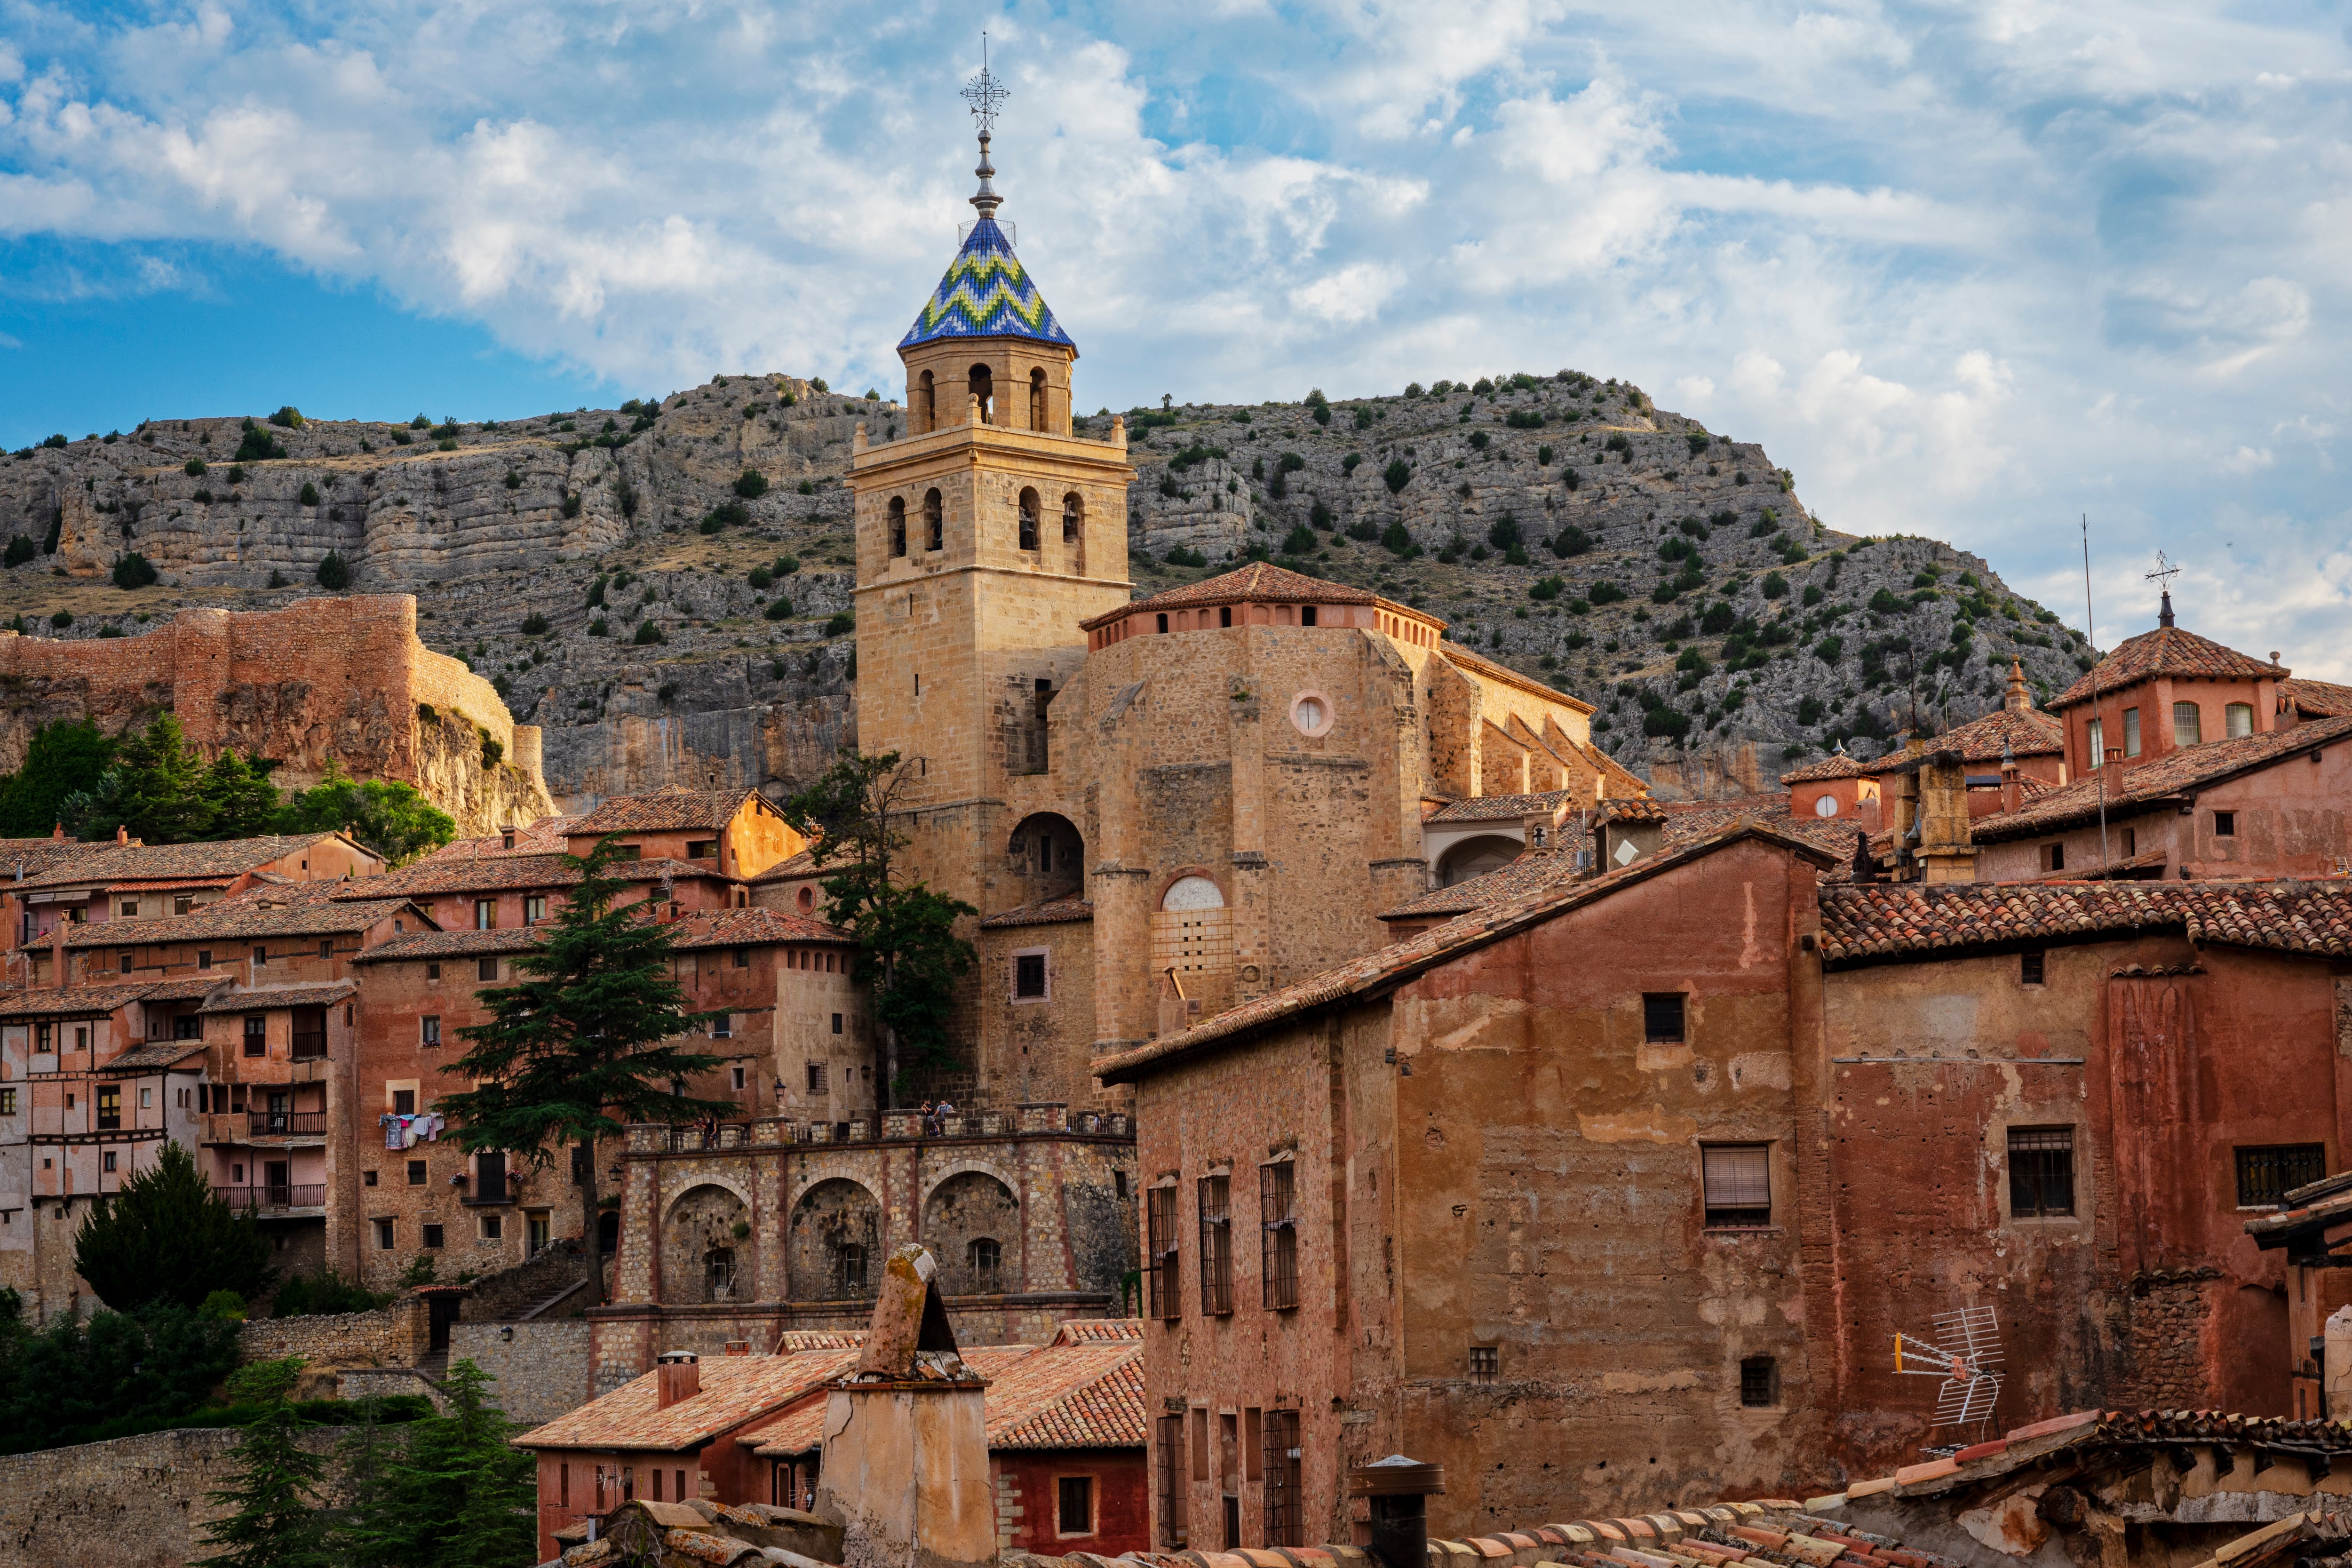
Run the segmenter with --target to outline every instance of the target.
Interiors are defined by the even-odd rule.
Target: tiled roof
[[[152,983],[115,984],[86,984],[60,988],[42,987],[12,990],[0,994],[0,1017],[51,1017],[106,1014],[128,1003],[144,998],[154,988]]]
[[[157,879],[232,878],[339,835],[320,833],[170,845],[97,845],[93,855],[70,861],[39,876],[29,875],[22,887],[32,889],[86,885],[108,886],[118,880],[152,881]]]
[[[753,885],[787,880],[800,879],[826,874],[824,869],[817,865],[814,850],[804,849],[777,863],[750,879]]]
[[[1146,1439],[1141,1342],[1050,1343],[993,1375],[985,1395],[987,1440],[991,1450],[1144,1447]]]
[[[738,1436],[737,1442],[767,1458],[816,1450],[822,1444],[826,1402],[822,1399],[804,1404]],[[961,1358],[966,1367],[984,1378],[993,1379],[1016,1362],[1033,1352],[1035,1347],[1022,1345],[998,1345],[965,1350]]]
[[[1576,792],[1561,791],[1478,797],[1454,802],[1423,819],[1424,826],[1461,822],[1516,821],[1530,815],[1555,813],[1564,805],[1578,803]]]
[[[1145,1337],[1143,1321],[1132,1318],[1114,1319],[1083,1319],[1066,1320],[1059,1324],[1055,1339],[1050,1342],[1057,1345],[1087,1342],[1142,1342]]]
[[[1074,349],[1076,345],[1053,315],[1013,250],[1012,241],[992,217],[985,215],[976,221],[914,323],[898,347],[902,350],[940,340],[988,337],[1022,338]],[[961,423],[961,410],[957,408],[950,423]]]
[[[1170,1058],[1192,1055],[1337,1002],[1381,995],[1430,969],[1646,879],[1751,837],[1782,846],[1821,864],[1832,858],[1814,845],[1778,828],[1744,821],[1714,837],[1646,856],[1622,869],[1592,878],[1538,888],[1520,897],[1457,919],[1223,1012],[1187,1029],[1093,1061],[1094,1074],[1107,1083],[1136,1081]]]
[[[483,930],[420,931],[393,938],[354,955],[353,963],[363,963],[528,952],[541,945],[536,929],[527,926]]]
[[[651,1372],[515,1439],[518,1446],[533,1448],[623,1449],[674,1451],[697,1447],[718,1434],[795,1401],[856,1367],[857,1352],[846,1350],[818,1350],[778,1356],[721,1356],[702,1358],[698,1363],[699,1393],[658,1409],[657,1372]]]
[[[2110,819],[2153,802],[2214,784],[2232,775],[2271,765],[2315,747],[2352,734],[2352,717],[2326,719],[2263,733],[2183,748],[2136,766],[2105,768],[2042,795],[2018,810],[1977,819],[1972,834],[1979,842],[2000,842],[2042,835],[2097,819],[2103,803]]]
[[[1865,775],[1871,771],[1868,766],[1840,749],[1821,761],[1780,775],[1780,782],[1785,785]]]
[[[2305,719],[2352,716],[2352,687],[2302,678],[2294,678],[2280,682],[2280,691],[2293,701],[2297,711]]]
[[[609,798],[568,826],[567,837],[600,836],[605,834],[701,830],[715,831],[724,826],[746,800],[758,793],[751,790],[695,791],[674,789],[654,794]]]
[[[1563,845],[1557,849],[1527,851],[1499,868],[1445,888],[1433,889],[1380,914],[1382,921],[1449,917],[1512,900],[1575,878],[1578,845]]]
[[[1471,674],[1505,684],[1588,714],[1596,711],[1594,705],[1560,691],[1538,680],[1452,642],[1441,642],[1439,651],[1454,667]],[[1646,793],[1649,785],[1596,747],[1581,747],[1585,759],[1627,788],[1629,793]]]
[[[111,1073],[128,1073],[167,1068],[205,1054],[207,1048],[203,1040],[152,1040],[122,1052],[103,1065],[103,1070]]]
[[[210,996],[198,1011],[207,1015],[259,1011],[302,1006],[323,1006],[355,995],[356,986],[349,980],[317,984],[249,989],[226,988]]]
[[[2255,882],[2136,882],[2132,881],[1922,884],[1824,887],[1820,893],[1823,959],[1840,962],[2018,942],[2068,941],[2143,930],[2179,930],[2192,941],[2334,957],[2352,956],[2352,883],[2282,880]]]
[[[69,926],[64,945],[72,950],[132,945],[276,936],[324,935],[362,931],[377,921],[405,910],[414,911],[422,922],[426,916],[405,898],[340,899],[332,896],[344,886],[335,881],[269,886],[215,902],[188,914],[129,921],[104,921]],[[47,939],[37,939],[24,945],[30,951],[47,947]]]
[[[2249,656],[2177,626],[2162,626],[2125,641],[2096,666],[2048,704],[2052,710],[2091,700],[2095,689],[2101,693],[2113,693],[2132,683],[2159,676],[2217,679],[2284,679],[2291,673],[2284,667]]]
[[[1597,811],[1594,819],[1596,826],[1601,823],[1663,823],[1670,814],[1667,803],[1643,797],[1633,797],[1604,802]]]
[[[1246,603],[1373,604],[1382,602],[1369,590],[1314,577],[1263,562],[1189,584],[1183,584],[1141,598],[1079,623],[1082,629],[1090,630],[1141,612]],[[1419,617],[1423,612],[1406,611]]]
[[[842,930],[809,917],[759,908],[740,908],[687,916],[678,922],[673,945],[681,949],[746,946],[798,942],[854,945],[856,939]]]
[[[20,871],[26,880],[41,878],[53,871],[89,863],[121,847],[110,842],[88,842],[47,837],[43,837],[0,839],[0,881],[13,882]]]
[[[982,928],[995,929],[1090,921],[1094,919],[1094,908],[1088,900],[1074,898],[1061,898],[1043,900],[1001,912],[981,921]]]
[[[2000,709],[1938,735],[1926,742],[1928,752],[1956,752],[1963,762],[1999,762],[2006,752],[2016,756],[2063,754],[2065,731],[2061,721],[2037,708],[2016,710]],[[1905,760],[1905,752],[1898,750],[1880,758],[1870,771],[1880,772]]]
[[[572,887],[581,881],[581,872],[565,866],[562,852],[488,856],[446,861],[424,860],[378,877],[341,885],[337,897],[352,899],[402,893],[421,897]],[[607,869],[614,878],[631,883],[701,879],[722,883],[733,881],[706,863],[659,857],[614,862]]]

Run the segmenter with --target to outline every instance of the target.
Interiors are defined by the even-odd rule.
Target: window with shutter
[[[1286,1161],[1260,1166],[1262,1226],[1262,1305],[1268,1310],[1290,1310],[1298,1304],[1298,1281],[1295,1164]]]
[[[1708,1145],[1702,1148],[1705,1224],[1708,1228],[1754,1228],[1772,1224],[1769,1175],[1769,1145],[1761,1144]]]

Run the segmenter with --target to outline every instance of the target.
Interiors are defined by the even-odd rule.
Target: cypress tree
[[[89,1212],[75,1237],[75,1268],[106,1304],[121,1312],[156,1301],[194,1310],[215,1290],[230,1290],[249,1300],[261,1291],[272,1277],[270,1244],[251,1211],[240,1215],[218,1198],[184,1145],[163,1142],[156,1164],[125,1178],[118,1195]]]
[[[268,1402],[268,1412],[247,1426],[236,1452],[236,1469],[229,1486],[205,1494],[210,1502],[231,1510],[204,1527],[205,1543],[219,1549],[214,1555],[191,1562],[189,1568],[331,1568],[321,1507],[328,1460],[300,1446],[299,1436],[306,1425],[289,1398],[302,1363],[299,1358],[250,1364],[229,1379],[232,1402]]]

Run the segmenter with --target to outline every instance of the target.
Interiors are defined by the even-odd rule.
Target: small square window
[[[1647,994],[1643,997],[1644,1037],[1648,1043],[1682,1043],[1685,1038],[1685,998],[1681,993],[1669,994]]]
[[[1496,1381],[1499,1373],[1499,1349],[1496,1346],[1472,1346],[1468,1353],[1469,1378],[1474,1382],[1489,1383]]]
[[[425,970],[425,977],[428,982],[437,982],[441,977],[441,966],[436,961],[426,963]]]
[[[499,1240],[502,1235],[502,1217],[496,1215],[484,1215],[481,1220],[481,1236],[484,1240]]]
[[[379,1250],[393,1250],[395,1245],[394,1229],[394,1221],[389,1218],[374,1220],[377,1244]]]
[[[2216,837],[2231,837],[2235,835],[2234,811],[2216,811],[2213,815],[2213,833]]]
[[[1044,952],[1027,952],[1014,955],[1014,995],[1016,999],[1043,999],[1047,995],[1046,976],[1046,958]]]
[[[825,1064],[818,1062],[806,1063],[806,1089],[810,1095],[820,1095],[827,1093],[827,1072]]]
[[[2074,1177],[2073,1163],[2073,1129],[2062,1128],[2011,1128],[2007,1134],[2012,1218],[2070,1216],[2074,1214]]]
[[[478,959],[478,979],[482,982],[496,982],[499,978],[499,960],[494,956]]]
[[[411,1185],[425,1185],[428,1179],[428,1164],[426,1160],[409,1160],[405,1163],[407,1184]]]
[[[1769,1144],[1726,1144],[1702,1147],[1704,1223],[1708,1228],[1760,1228],[1772,1224]]]
[[[1742,1405],[1748,1407],[1769,1407],[1779,1403],[1777,1364],[1771,1356],[1754,1356],[1742,1359],[1740,1365],[1740,1394]]]
[[[364,1187],[375,1187],[378,1184],[379,1172],[371,1169],[362,1172],[362,1182]]]
[[[405,1116],[414,1115],[416,1111],[416,1090],[410,1089],[399,1089],[393,1091],[393,1114]]]
[[[173,900],[173,911],[175,915],[184,915],[191,912],[193,908],[193,898],[188,895],[178,895]]]
[[[422,1247],[427,1249],[441,1249],[445,1244],[445,1231],[443,1224],[428,1223],[422,1226]]]
[[[2044,952],[2038,950],[2021,952],[2020,973],[2021,984],[2031,985],[2040,985],[2045,983]]]
[[[136,900],[127,900],[121,902],[120,914],[125,918],[136,918],[139,911],[139,906]]]

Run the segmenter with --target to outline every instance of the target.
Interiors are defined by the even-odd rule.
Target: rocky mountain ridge
[[[126,636],[184,604],[252,609],[335,589],[416,594],[421,637],[498,682],[518,721],[543,727],[549,786],[572,804],[668,784],[752,785],[806,778],[854,735],[849,455],[856,425],[882,442],[903,427],[898,405],[789,375],[730,376],[660,399],[505,421],[323,422],[279,415],[168,420],[0,456],[0,613],[30,636]],[[1130,410],[1130,564],[1139,595],[1260,557],[1367,587],[1442,615],[1453,638],[1596,705],[1595,738],[1667,794],[1737,794],[1843,739],[1867,751],[1913,713],[1934,726],[1990,708],[2013,655],[2044,695],[2070,682],[2088,650],[2053,615],[2009,592],[1985,563],[1929,540],[1858,538],[1820,525],[1763,450],[1657,407],[1632,384],[1563,371],[1370,398]],[[1107,410],[1081,422],[1081,434],[1108,436]]]

